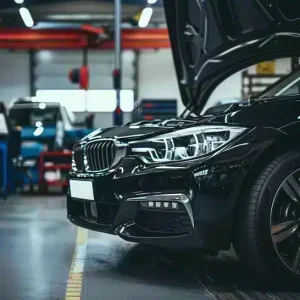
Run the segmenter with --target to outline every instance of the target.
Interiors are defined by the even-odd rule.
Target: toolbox
[[[58,187],[65,191],[69,187],[69,183],[68,179],[71,168],[72,156],[72,151],[61,151],[57,152],[42,152],[40,156],[39,165],[39,188],[40,192],[47,192],[50,187]]]

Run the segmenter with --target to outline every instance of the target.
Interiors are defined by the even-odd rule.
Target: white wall
[[[82,51],[41,51],[37,53],[36,60],[37,65],[36,74],[37,75],[36,88],[69,89],[78,89],[78,87],[69,83],[67,76],[70,69],[81,65],[82,57]],[[14,97],[25,97],[30,96],[29,59],[29,55],[27,51],[16,51],[0,50],[0,101],[4,101],[7,106]],[[91,77],[91,88],[97,89],[106,88],[112,88],[113,53],[110,51],[98,51],[89,51],[89,58]],[[133,74],[133,66],[134,54],[130,51],[125,51],[123,55],[123,69],[124,75],[123,86],[131,89],[134,87]],[[95,113],[95,127],[108,127],[113,125],[113,113]],[[124,113],[124,123],[128,122],[131,118],[131,113]],[[82,120],[88,113],[76,113],[78,120]]]
[[[171,50],[159,50],[157,51],[147,51],[141,52],[139,60],[139,80],[138,95],[139,99],[151,98],[164,99],[177,99],[178,103],[178,112],[179,114],[185,109],[181,101],[181,98],[177,82],[173,59],[172,55]]]
[[[146,98],[177,99],[178,103],[178,112],[179,114],[184,110],[177,82],[173,59],[171,50],[159,50],[155,51],[147,51],[141,52],[139,62],[139,99]],[[1,100],[7,103],[14,97],[28,96],[30,94],[29,69],[29,56],[27,52],[23,51],[14,51],[0,50],[0,57],[1,70],[0,77],[0,84]],[[46,51],[37,53],[38,67],[43,60],[43,64],[46,68],[37,67],[37,88],[47,87],[48,88],[77,88],[77,86],[72,85],[68,82],[67,75],[68,70],[80,64],[82,57],[82,52],[78,51],[74,51],[70,53],[54,51],[51,52]],[[91,86],[99,88],[111,88],[111,82],[107,83],[107,79],[111,81],[111,75],[112,63],[111,59],[107,60],[108,55],[104,53],[92,51],[90,53],[91,77]],[[213,94],[208,104],[210,106],[222,98],[235,97],[239,97],[241,89],[241,75],[235,75],[221,84]],[[133,87],[132,79],[133,73],[132,69],[133,59],[128,51],[124,56],[124,65],[126,79],[123,82],[128,89]],[[53,64],[53,60],[57,61],[59,68],[54,68],[57,73],[52,72],[53,68],[46,67],[47,63]],[[41,83],[45,77],[48,77],[46,87]],[[59,58],[63,59],[64,68],[61,68]],[[102,117],[96,124],[100,125]],[[109,69],[106,65],[110,65]],[[106,121],[105,124],[110,123]]]
[[[240,98],[242,95],[242,72],[238,72],[226,80],[218,86],[211,96],[204,110],[212,106],[217,102],[222,99],[231,98]],[[291,72],[291,67],[290,58],[284,58],[282,59],[277,59],[275,63],[275,73],[282,74],[287,74]],[[268,84],[273,84],[277,79],[264,79],[260,79],[260,82]],[[248,72],[251,74],[256,74],[256,65],[249,67]]]
[[[14,97],[25,97],[30,95],[30,89],[29,66],[29,56],[28,52],[24,51],[16,51],[0,50],[0,101],[4,101],[7,105]]]
[[[175,69],[171,50],[159,50],[157,51],[149,51],[141,52],[139,64],[139,99],[148,98],[156,98],[167,99],[174,98],[178,100],[178,114],[180,114],[184,109],[181,98],[176,77]],[[240,98],[242,95],[242,72],[238,72],[227,79],[218,86],[212,94],[204,109],[204,111],[208,108],[215,105],[219,101],[223,99],[236,98]],[[281,74],[286,74],[291,71],[290,60],[289,58],[276,60],[275,72]],[[256,67],[254,66],[249,68],[249,73],[256,73]],[[275,80],[270,78],[266,84],[272,84]]]
[[[36,70],[35,70],[37,79],[35,84],[37,89],[56,90],[71,89],[78,90],[78,85],[71,84],[68,78],[68,74],[69,70],[82,66],[83,56],[83,52],[78,50],[70,51],[56,51],[38,51],[36,54]],[[110,50],[105,51],[93,50],[88,50],[88,62],[90,73],[90,89],[113,89],[113,80],[112,73],[114,62],[114,53]],[[133,51],[124,51],[122,56],[123,60],[122,69],[122,87],[125,89],[134,89],[134,64],[135,56]],[[109,127],[113,125],[113,113],[109,112],[103,113],[95,112],[95,127]],[[78,120],[81,120],[88,114],[84,112],[76,112],[75,115]],[[131,117],[131,113],[124,113],[124,123],[128,122]],[[110,101],[104,98],[103,99],[99,99],[99,101]]]
[[[184,109],[181,99],[177,81],[173,58],[172,55],[171,50],[160,50],[156,51],[141,52],[139,63],[139,88],[138,93],[139,99],[146,98],[177,99],[178,103],[178,114],[180,114]],[[235,97],[241,97],[242,80],[241,73],[238,73],[233,76],[222,83],[214,92],[207,103],[207,107],[212,106],[221,99]]]
[[[139,64],[139,82],[138,93],[139,99],[146,98],[177,99],[178,103],[178,113],[180,114],[184,109],[181,99],[176,77],[174,64],[171,50],[154,50],[152,51],[142,51],[140,55]],[[24,51],[16,51],[0,50],[0,63],[1,67],[0,80],[0,100],[8,104],[13,97],[24,97],[30,95],[29,60],[28,52]],[[50,53],[46,51],[37,53],[37,88],[78,88],[68,82],[67,75],[69,68],[80,66],[82,57],[82,51],[64,52],[54,51]],[[112,78],[111,73],[113,61],[111,52],[89,51],[89,58],[91,69],[91,86],[94,88],[112,88]],[[212,106],[221,99],[228,98],[236,98],[241,96],[242,82],[241,73],[237,73],[222,83],[213,93],[206,107]],[[133,88],[134,83],[133,76],[133,63],[134,57],[132,51],[124,52],[124,60],[123,69],[125,77],[123,84],[127,88]],[[104,115],[100,114],[96,116],[96,122],[97,126],[108,126],[112,124],[112,114]],[[285,73],[290,71],[290,64],[289,59],[284,59],[276,61],[276,71]],[[78,113],[79,117],[83,117],[85,113]],[[130,118],[130,114],[126,114],[126,121]]]
[[[71,69],[81,67],[83,59],[83,52],[78,50],[70,51],[60,51],[38,51],[36,54],[36,89],[53,89],[57,90],[64,89],[78,89],[78,85],[72,84],[68,78],[68,74]],[[88,50],[88,62],[90,73],[90,89],[113,89],[113,80],[112,73],[114,61],[114,53],[110,50],[105,51],[93,50]],[[133,51],[123,51],[122,80],[122,87],[125,89],[134,89],[134,84],[133,76],[134,74],[134,61],[135,57]]]
[[[114,118],[113,113],[95,113],[94,124],[95,128],[104,128],[113,126],[114,120]],[[85,112],[77,112],[76,114],[75,112],[76,119],[79,121],[83,121],[84,119],[89,113]],[[123,113],[123,124],[125,124],[130,121],[132,120],[131,113]]]
[[[205,110],[204,111],[210,107],[214,106],[217,102],[223,99],[236,98],[240,98],[242,94],[242,76],[241,72],[238,72],[224,81],[215,89],[206,105],[203,110]]]

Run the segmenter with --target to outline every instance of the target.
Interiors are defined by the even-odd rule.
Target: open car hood
[[[195,113],[200,113],[212,92],[221,82],[234,73],[256,63],[283,57],[297,56],[300,52],[300,2],[295,0],[164,0],[164,4],[179,84],[183,103],[189,108],[193,108]]]

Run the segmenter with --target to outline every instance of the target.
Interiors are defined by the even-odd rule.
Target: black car
[[[202,110],[212,92],[220,82],[235,72],[256,63],[281,57],[300,56],[299,1],[241,0],[218,1],[214,0],[165,0],[165,8],[182,100],[190,112],[199,115],[195,118],[181,118],[160,122],[134,124],[117,128],[100,129],[85,138],[74,148],[73,169],[70,175],[70,191],[67,202],[69,220],[77,225],[93,230],[117,235],[129,241],[166,247],[201,248],[211,253],[228,249],[233,245],[240,259],[266,278],[300,279],[300,72],[294,73],[270,88],[257,99],[251,99],[245,104],[231,105],[229,109],[209,116],[200,116]]]

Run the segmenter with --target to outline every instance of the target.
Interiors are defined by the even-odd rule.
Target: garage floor
[[[262,287],[251,278],[240,265],[238,261],[232,253],[223,253],[217,258],[201,257],[191,253],[179,253],[167,251],[156,248],[126,243],[116,237],[78,229],[67,221],[66,216],[64,197],[60,196],[43,197],[31,196],[11,197],[7,202],[0,204],[0,300],[37,299],[58,300],[62,299],[79,300],[81,295],[81,299],[87,300],[100,299],[156,300],[179,299],[233,299],[257,300],[270,299],[283,299],[300,300],[300,289],[289,287],[279,287],[277,291]]]

